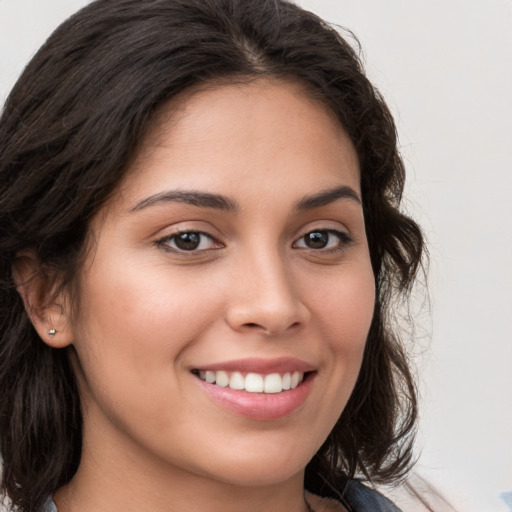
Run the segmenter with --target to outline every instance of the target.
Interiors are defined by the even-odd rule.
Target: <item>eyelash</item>
[[[348,245],[353,241],[352,237],[346,232],[330,228],[321,228],[309,231],[303,235],[295,242],[294,241],[293,247],[297,247],[298,241],[304,240],[306,236],[316,234],[325,234],[329,235],[329,240],[327,243],[329,244],[331,240],[330,239],[332,235],[338,238],[338,243],[333,247],[312,248],[310,247],[300,247],[314,252],[331,253],[336,253],[345,250]]]
[[[212,236],[206,232],[194,230],[182,230],[165,237],[155,243],[168,251],[180,254],[189,254],[224,248],[223,244],[219,242]],[[303,235],[292,244],[292,247],[311,251],[317,253],[335,253],[343,251],[354,240],[348,233],[330,228],[321,228],[309,231]],[[325,234],[329,235],[329,239],[327,245],[331,242],[332,235],[338,238],[338,243],[333,247],[328,247],[314,248],[305,246],[303,247],[298,247],[299,241],[304,240],[306,236],[314,234]],[[190,249],[184,249],[176,246],[176,242],[177,238],[184,235],[198,235],[199,241],[198,246]],[[205,238],[209,239],[213,245],[218,247],[200,248]],[[174,243],[174,248],[169,244]]]
[[[174,233],[161,239],[157,241],[157,245],[162,246],[165,250],[181,254],[200,252],[224,247],[221,243],[217,241],[214,237],[205,232],[201,231],[193,230],[183,230]],[[177,238],[184,235],[199,235],[199,247],[203,241],[202,239],[206,238],[212,241],[213,244],[218,245],[218,247],[208,248],[209,249],[201,248],[196,248],[188,250],[182,248],[169,246],[172,242],[174,245]]]

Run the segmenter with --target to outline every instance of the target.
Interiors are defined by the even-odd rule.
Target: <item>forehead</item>
[[[292,184],[301,180],[303,187],[326,188],[343,182],[359,190],[359,166],[356,151],[334,113],[319,101],[312,98],[301,84],[285,81],[260,79],[245,83],[211,84],[182,94],[165,104],[156,114],[153,123],[121,188],[126,192],[147,193],[166,185],[181,188],[219,188],[230,182],[234,185],[246,184],[251,187],[267,184],[288,182]]]

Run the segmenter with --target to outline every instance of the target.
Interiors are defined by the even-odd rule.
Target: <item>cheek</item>
[[[136,264],[116,265],[107,265],[98,259],[83,284],[80,317],[76,323],[75,336],[75,347],[87,379],[91,381],[98,379],[106,384],[140,390],[149,385],[149,376],[157,377],[161,375],[167,386],[172,379],[171,368],[180,364],[180,355],[183,350],[198,340],[220,314],[218,304],[214,299],[212,288],[202,286],[198,291],[196,282],[184,273],[173,273],[163,265],[152,266]]]
[[[311,308],[314,312],[313,317],[319,319],[320,326],[324,331],[325,339],[329,340],[334,350],[343,351],[348,354],[352,351],[361,352],[363,349],[373,316],[375,299],[375,287],[373,274],[370,265],[362,265],[361,268],[351,268],[341,269],[338,274],[326,278],[321,286],[316,286],[311,297]]]
[[[323,331],[323,338],[326,342],[332,358],[333,379],[337,382],[337,392],[342,403],[348,399],[359,373],[368,334],[373,317],[375,300],[375,289],[374,278],[371,266],[362,259],[363,263],[348,269],[343,269],[343,276],[338,279],[332,279],[323,289],[323,293],[318,295],[316,317],[320,319],[320,327]]]
[[[174,411],[187,406],[178,399],[184,396],[183,383],[179,378],[182,368],[182,354],[201,340],[201,336],[220,315],[209,287],[200,294],[191,284],[192,280],[180,278],[161,267],[126,266],[126,271],[101,271],[98,264],[98,271],[89,275],[82,294],[85,300],[76,327],[77,374],[85,410],[89,416],[89,424],[97,424],[107,418],[108,425],[114,424],[136,436],[149,434],[154,435],[156,431],[169,432],[174,422]],[[148,421],[134,421],[144,417]]]
[[[375,295],[374,279],[370,268],[365,266],[357,271],[353,268],[350,272],[346,269],[317,286],[315,293],[310,296],[314,329],[319,335],[318,352],[323,351],[325,356],[317,378],[322,379],[322,395],[317,404],[317,409],[312,417],[316,417],[316,431],[318,435],[315,446],[321,445],[340,417],[352,393],[360,371],[367,337],[373,316]]]
[[[129,335],[128,339],[147,333],[146,341],[152,343],[152,336],[160,334],[157,338],[171,338],[183,331],[200,327],[202,321],[208,321],[208,310],[214,307],[211,297],[211,287],[203,286],[198,290],[197,282],[186,273],[172,271],[164,265],[153,266],[129,263],[124,271],[112,265],[102,267],[99,263],[94,272],[89,275],[82,294],[86,299],[78,323],[86,327],[91,334],[98,335],[108,332],[117,335],[122,332],[124,336]]]

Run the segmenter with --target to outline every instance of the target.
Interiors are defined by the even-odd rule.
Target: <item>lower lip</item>
[[[290,414],[299,408],[306,400],[311,389],[315,374],[309,373],[305,379],[296,388],[278,393],[252,393],[241,390],[233,390],[228,387],[221,387],[206,382],[198,378],[196,379],[210,397],[214,401],[226,410],[251,419],[262,420],[272,420],[281,418]]]

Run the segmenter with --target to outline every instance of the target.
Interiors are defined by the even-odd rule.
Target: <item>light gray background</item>
[[[430,272],[431,315],[422,316],[420,333],[431,332],[431,341],[423,336],[416,349],[422,388],[421,455],[417,471],[439,487],[461,512],[504,512],[509,510],[499,498],[500,492],[512,490],[512,76],[512,0],[302,0],[298,3],[328,20],[352,29],[362,42],[369,75],[387,99],[396,118],[409,175],[407,207],[423,226],[428,236],[432,261]],[[26,62],[57,24],[88,1],[82,0],[0,0],[0,105]]]

